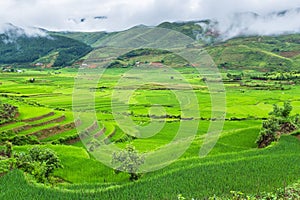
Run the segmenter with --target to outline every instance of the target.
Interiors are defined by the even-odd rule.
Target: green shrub
[[[14,120],[14,118],[16,115],[18,111],[18,108],[12,105],[8,104],[2,104],[0,101],[0,124],[3,124]]]
[[[256,141],[257,144],[260,149],[269,145],[273,142],[278,140],[282,134],[285,134],[290,133],[294,131],[298,128],[299,121],[299,117],[298,115],[290,117],[290,114],[292,110],[292,107],[290,103],[291,102],[285,101],[283,107],[281,108],[276,105],[273,106],[273,111],[269,113],[269,118],[263,122],[263,124],[259,135]]]
[[[32,147],[34,148],[30,149],[28,153],[21,152],[21,153],[15,155],[15,157],[17,161],[16,166],[17,164],[17,168],[21,169],[26,172],[34,176],[38,182],[46,182],[54,171],[56,169],[61,168],[63,167],[60,160],[56,154],[55,152],[50,149],[46,148],[43,149],[39,147]]]

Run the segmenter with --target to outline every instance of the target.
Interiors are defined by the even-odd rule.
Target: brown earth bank
[[[72,139],[65,142],[64,143],[68,145],[72,145],[73,144],[80,141],[82,139],[78,136],[77,138]]]
[[[49,112],[51,113],[47,113],[47,114],[36,117],[23,120],[21,121],[24,122],[32,122],[43,119],[44,118],[52,116],[56,113],[52,112]]]
[[[106,129],[106,127],[103,127],[100,131],[95,134],[94,137],[96,139],[105,133]]]
[[[288,51],[284,52],[280,52],[280,55],[287,58],[291,58],[296,56],[300,54],[300,51]]]
[[[46,125],[52,123],[58,123],[63,121],[67,118],[64,116],[64,115],[57,118],[47,121],[36,124],[33,124],[32,127],[36,127]]]
[[[51,136],[62,133],[66,131],[68,131],[75,128],[75,124],[74,122],[63,125],[59,125],[45,129],[37,131],[33,133],[32,133],[28,135],[33,135],[37,137],[40,140],[42,140]]]
[[[17,133],[21,131],[29,130],[29,129],[33,127],[30,125],[25,125],[20,127],[14,128],[11,130],[15,133]]]
[[[290,122],[286,122],[280,125],[280,129],[276,132],[276,135],[279,139],[280,137],[280,136],[285,134],[289,134],[298,129],[297,128],[297,127],[291,123]],[[265,135],[264,134],[263,139],[258,145],[259,148],[263,148],[269,145],[274,141],[274,137],[273,137],[269,135]],[[300,134],[298,138],[300,139]]]
[[[34,127],[37,127],[53,123],[58,123],[63,121],[67,118],[64,116],[60,116],[60,117],[47,121],[36,124],[30,125],[26,125],[14,128],[15,129],[12,129],[13,132],[18,133],[18,132],[28,130]]]

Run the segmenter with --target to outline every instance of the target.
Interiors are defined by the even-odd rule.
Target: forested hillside
[[[26,35],[9,35],[4,33],[0,35],[0,64],[17,64],[25,66],[39,62],[46,62],[45,64],[51,64],[51,66],[58,66],[63,67],[71,65],[77,60],[92,50],[92,48],[80,41],[65,37],[56,35],[38,36],[30,37]],[[47,60],[49,54],[51,58]]]

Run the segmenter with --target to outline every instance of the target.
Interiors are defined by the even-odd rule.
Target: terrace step
[[[97,121],[94,121],[93,124],[82,131],[81,130],[80,137],[80,138],[84,139],[92,135],[91,134],[91,133],[96,130],[100,128]]]
[[[15,122],[13,123],[7,124],[4,126],[0,127],[1,129],[1,131],[6,131],[11,130],[18,127],[25,125],[27,124],[24,122]]]
[[[116,133],[116,129],[114,126],[113,129],[109,134],[104,140],[105,144],[107,144],[111,143],[111,139]]]
[[[54,115],[56,113],[52,112],[49,112],[51,113],[47,113],[47,114],[32,118],[22,120],[22,122],[32,122],[43,119],[44,118],[46,118]]]
[[[96,140],[98,138],[106,132],[106,127],[103,127],[100,131],[95,134],[94,137]]]
[[[53,123],[58,123],[63,121],[67,118],[64,115],[59,117],[58,117],[47,121],[35,124],[28,124],[18,127],[11,129],[13,132],[17,133],[19,132],[28,130],[32,128],[46,125]]]
[[[42,140],[48,137],[65,132],[66,131],[73,129],[76,127],[74,122],[69,123],[64,125],[59,125],[45,129],[40,130],[29,134],[27,135],[32,135],[36,136],[39,140]]]
[[[66,119],[65,115],[63,115],[61,116],[56,118],[43,122],[37,124],[33,124],[30,126],[35,127],[46,125],[52,123],[58,123],[64,121]]]

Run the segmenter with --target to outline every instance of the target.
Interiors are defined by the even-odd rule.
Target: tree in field
[[[138,154],[138,153],[133,146],[129,145],[122,151],[120,152],[115,152],[112,157],[112,164],[117,167],[115,168],[115,172],[118,173],[122,171],[127,171],[130,176],[130,178],[129,178],[131,181],[138,180],[141,174],[138,173],[139,166],[143,164],[144,162],[144,157]]]
[[[49,181],[49,176],[53,173],[55,169],[63,167],[60,160],[54,151],[51,151],[53,150],[47,148],[33,147],[34,148],[30,149],[28,153],[23,152],[15,155],[17,168],[21,169],[26,172],[34,176],[38,182],[45,182]]]
[[[300,117],[296,116],[291,117],[290,114],[292,110],[292,107],[290,103],[291,102],[285,101],[283,107],[281,108],[276,105],[273,106],[273,111],[269,113],[269,118],[263,122],[263,124],[256,142],[257,143],[259,148],[261,148],[265,147],[269,145],[273,142],[279,140],[280,136],[280,135],[290,133],[297,129],[298,127],[299,122],[299,118]]]
[[[276,141],[279,139],[279,135],[277,131],[278,131],[280,127],[278,119],[272,117],[264,121],[258,138],[256,142],[257,143],[259,148],[261,148],[265,147],[269,145],[274,141]]]
[[[292,107],[289,101],[285,101],[287,102],[284,102],[284,104],[283,108],[280,108],[276,105],[273,106],[273,111],[269,113],[269,115],[274,116],[278,118],[283,118],[281,119],[286,120],[289,116],[292,110]]]

